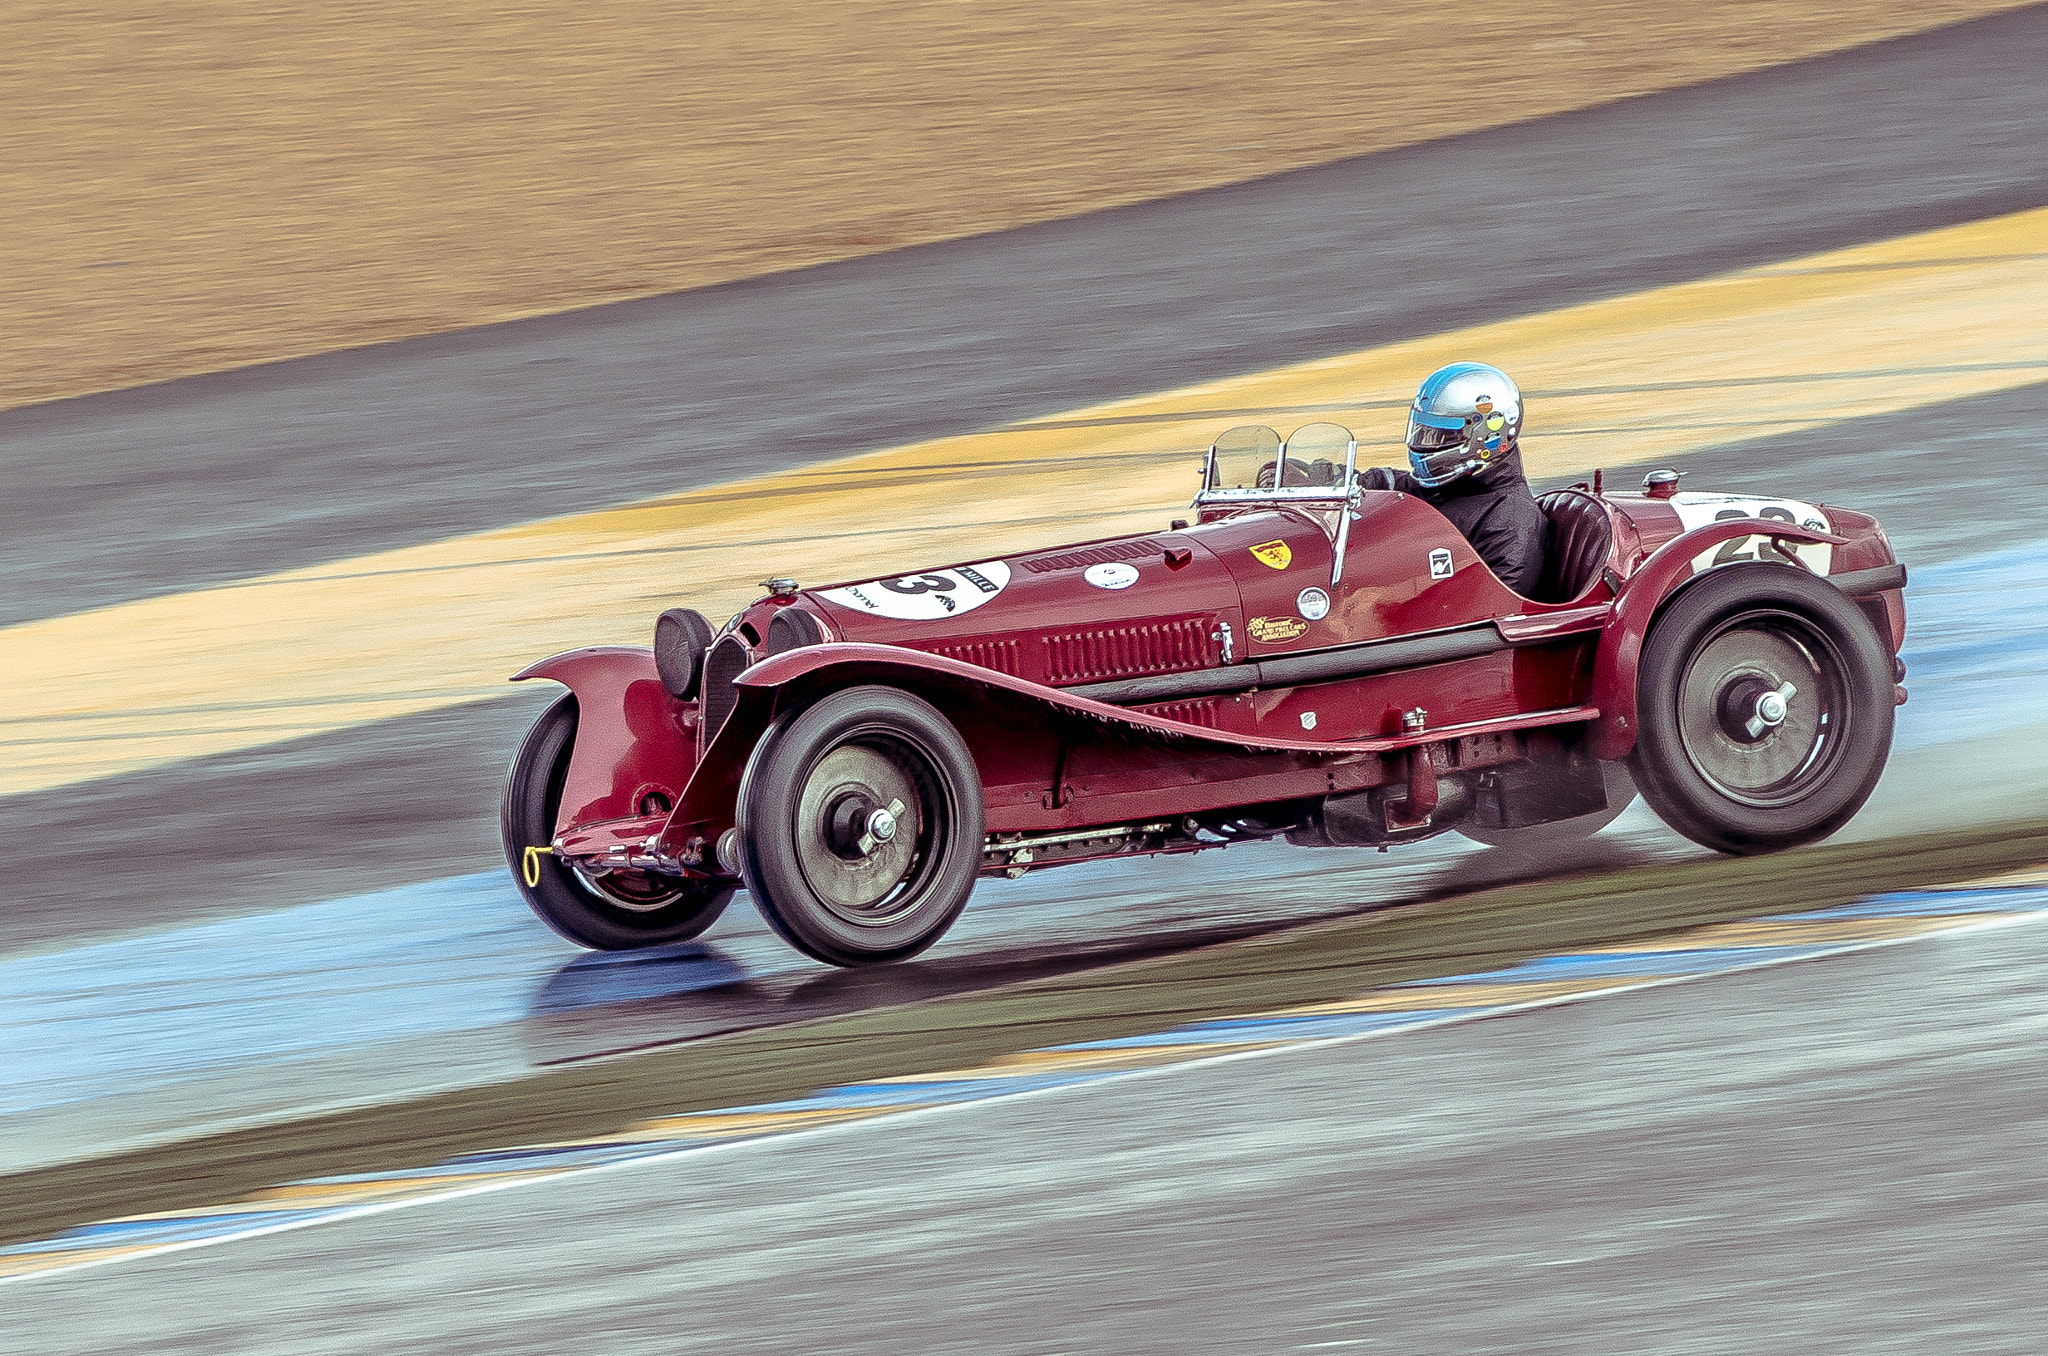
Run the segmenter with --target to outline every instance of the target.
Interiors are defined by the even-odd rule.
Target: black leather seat
[[[1545,494],[1537,500],[1549,523],[1548,542],[1535,600],[1543,602],[1565,602],[1577,598],[1596,581],[1609,560],[1613,543],[1612,522],[1602,502],[1584,490],[1566,489]]]

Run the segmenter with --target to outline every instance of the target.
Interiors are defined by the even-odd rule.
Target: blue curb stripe
[[[1784,944],[1771,944],[1766,930],[1754,945],[1713,945],[1718,926],[1651,939],[1634,948],[1540,957],[1495,970],[1392,984],[1351,1001],[1413,1002],[1438,990],[1484,1001],[1384,1010],[1335,1011],[1292,1010],[1199,1020],[1165,1031],[1041,1048],[1019,1056],[1014,1070],[998,1066],[830,1087],[796,1099],[659,1118],[602,1139],[471,1152],[425,1168],[307,1179],[249,1200],[156,1218],[125,1218],[82,1225],[40,1241],[0,1248],[0,1281],[335,1220],[444,1197],[856,1121],[915,1109],[971,1103],[1047,1089],[1078,1086],[1245,1052],[1359,1038],[1539,1004],[1563,1003],[1648,983],[1717,974],[1921,937],[1942,929],[1991,922],[1998,915],[2048,915],[2048,882],[2023,884],[1965,883],[1954,888],[1891,892],[1830,909],[1774,915],[1733,926],[1794,924]],[[1873,937],[1871,920],[1925,918],[1929,928]],[[1087,1062],[1088,1054],[1129,1051],[1134,1059]],[[1690,934],[1707,944],[1693,949],[1682,944]],[[1829,925],[1839,925],[1839,939],[1824,935]]]

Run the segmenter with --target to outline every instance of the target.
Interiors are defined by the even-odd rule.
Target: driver
[[[1544,557],[1548,523],[1524,476],[1517,442],[1524,412],[1518,387],[1502,370],[1482,363],[1460,362],[1441,367],[1424,380],[1411,407],[1407,436],[1412,473],[1375,467],[1361,474],[1359,483],[1364,489],[1395,490],[1415,495],[1434,506],[1457,527],[1502,582],[1526,598],[1537,589]]]

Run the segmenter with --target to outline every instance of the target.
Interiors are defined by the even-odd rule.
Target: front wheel
[[[633,870],[590,875],[550,853],[541,855],[531,864],[535,884],[529,884],[528,849],[551,845],[579,719],[574,695],[557,700],[537,721],[514,759],[501,812],[501,836],[517,883],[528,904],[549,927],[568,940],[597,950],[622,950],[689,940],[711,927],[735,893],[732,887]]]
[[[937,942],[965,905],[979,872],[985,837],[985,812],[978,771],[963,740],[945,716],[921,699],[892,687],[866,686],[840,690],[778,723],[754,748],[739,795],[740,854],[744,879],[763,917],[794,947],[817,959],[844,966],[903,959]]]
[[[1643,796],[1667,824],[1702,845],[1732,854],[1761,853],[1815,841],[1835,832],[1861,808],[1882,773],[1892,741],[1894,697],[1890,663],[1870,624],[1853,603],[1832,586],[1791,565],[1750,565],[1718,569],[1686,589],[1656,621],[1646,642],[1638,679],[1639,727],[1630,765]]]

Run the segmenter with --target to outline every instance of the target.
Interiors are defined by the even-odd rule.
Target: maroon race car
[[[1695,841],[1733,854],[1769,851],[1827,836],[1860,808],[1885,766],[1902,677],[1905,572],[1873,518],[1845,509],[1748,496],[1677,492],[1676,472],[1651,473],[1641,493],[1603,495],[1596,481],[1543,496],[1550,543],[1537,597],[1508,590],[1434,507],[1410,495],[1356,489],[1356,440],[1341,426],[1313,423],[1285,441],[1263,426],[1231,429],[1210,448],[1192,514],[1166,530],[814,589],[783,578],[718,632],[689,608],[662,614],[652,647],[570,651],[524,670],[571,690],[541,717],[515,759],[503,809],[504,842],[526,899],[564,937],[607,950],[678,941],[708,928],[743,883],[770,924],[798,950],[842,966],[908,957],[942,936],[980,878],[1117,855],[1181,852],[1281,836],[1300,846],[1383,846],[1456,830],[1487,844],[1591,834],[1640,792],[1666,822]]]

